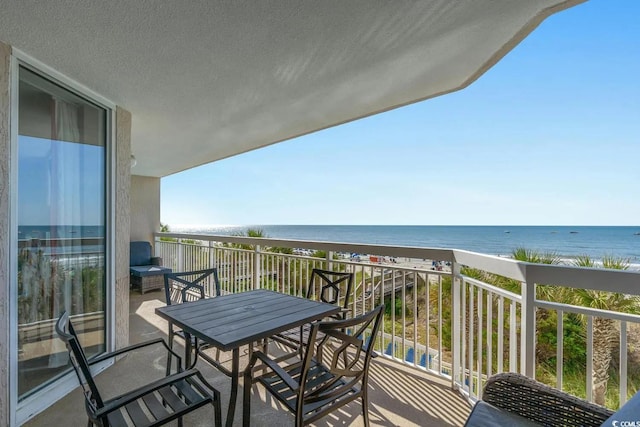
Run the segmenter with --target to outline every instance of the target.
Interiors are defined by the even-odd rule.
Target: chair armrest
[[[346,308],[341,308],[339,312],[335,314],[327,316],[328,319],[340,320],[344,320],[348,317],[347,316],[351,311],[350,309]]]
[[[172,356],[177,358],[178,369],[180,370],[182,366],[182,358],[168,346],[166,342],[161,338],[156,339],[147,341],[129,346],[104,354],[92,359],[87,364],[92,365],[101,362],[134,350],[153,345],[160,343],[162,343],[166,350],[172,354]]]
[[[481,399],[496,407],[510,412],[544,425],[577,425],[598,427],[613,414],[611,410],[576,397],[517,373],[504,373],[495,375],[488,379]]]
[[[124,395],[106,403],[102,408],[98,409],[95,413],[96,418],[104,417],[105,415],[121,408],[127,404],[132,402],[152,392],[160,389],[164,387],[193,376],[197,376],[200,380],[202,377],[197,369],[191,369],[186,371],[180,372],[160,379],[152,383],[130,392]]]
[[[277,363],[262,352],[258,351],[253,353],[251,360],[245,371],[245,376],[250,373],[254,370],[255,364],[258,359],[273,371],[277,376],[281,378],[286,385],[295,393],[299,388],[299,384]],[[263,368],[260,365],[259,368]]]
[[[151,257],[150,261],[151,265],[160,266],[162,266],[162,257]]]

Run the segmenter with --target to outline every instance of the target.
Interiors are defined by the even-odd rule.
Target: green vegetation
[[[171,231],[169,225],[167,224],[162,224],[161,222],[160,227],[160,232],[167,233],[168,233]],[[177,239],[168,237],[160,237],[160,241],[171,242],[177,242]]]
[[[104,268],[96,265],[68,264],[61,264],[54,258],[48,256],[40,249],[35,250],[26,248],[19,251],[18,262],[18,324],[24,324],[57,318],[62,310],[68,310],[71,315],[99,311],[104,311],[104,293],[105,285]]]
[[[310,256],[315,258],[319,258],[326,259],[327,257],[327,252],[323,250],[315,250]],[[338,254],[333,253],[331,258],[334,260],[338,260],[339,258]]]
[[[269,236],[262,229],[258,228],[249,228],[243,231],[238,231],[233,233],[232,236],[239,237],[262,238],[268,238]],[[286,254],[293,254],[293,248],[285,247],[266,247],[261,249],[267,252]],[[254,250],[256,246],[249,244],[238,244],[233,243],[229,244],[225,244],[224,246],[230,247],[238,249],[250,250]]]
[[[180,242],[186,244],[196,245],[200,245],[202,241],[191,239],[181,239]],[[171,232],[170,227],[168,224],[162,224],[161,222],[160,227],[160,232],[166,233],[170,233]],[[166,237],[160,237],[160,241],[169,242],[178,242],[178,238]]]
[[[232,236],[237,237],[263,238],[267,237],[262,229],[256,229],[250,228],[243,231],[239,231],[232,233]],[[241,244],[231,243],[224,245],[232,248],[248,250],[254,250],[256,246],[248,244]]]
[[[452,293],[450,276],[442,276],[440,288],[437,283],[419,283],[415,292],[407,288],[403,299],[400,291],[393,297],[387,297],[384,324],[385,332],[401,336],[412,342],[417,332],[416,341],[426,345],[427,327],[431,348],[441,338],[444,346],[442,360],[450,360],[449,352],[452,340]],[[619,401],[619,383],[620,322],[593,316],[593,380],[594,402],[617,409]],[[562,316],[563,334],[562,338],[563,354],[562,368],[563,389],[577,396],[586,397],[587,319],[584,315],[564,312]],[[640,313],[640,301],[638,297],[610,292],[568,288],[564,286],[547,284],[536,286],[536,298],[565,304],[635,314]],[[552,386],[556,386],[558,311],[539,308],[536,312],[536,378]],[[498,354],[498,296],[490,299],[492,307],[492,372],[496,372],[499,358],[504,362],[503,369],[508,370],[519,369],[519,354],[517,358],[518,368],[511,367],[508,362],[509,356],[511,313],[506,305],[503,314],[503,354]],[[627,365],[628,395],[632,396],[640,387],[640,357],[631,350],[640,340],[640,325],[628,326],[629,351]],[[463,268],[461,274],[520,295],[522,282],[475,269]],[[518,247],[512,254],[513,258],[520,261],[553,265],[562,263],[555,253],[543,253]],[[628,260],[605,255],[601,263],[584,256],[575,259],[574,266],[626,270],[629,265]],[[478,288],[468,287],[466,291],[465,338],[468,344],[470,319],[474,321],[474,330],[477,335],[478,307]],[[520,337],[520,307],[515,312],[516,336]],[[488,308],[487,293],[483,291],[482,298],[484,323]],[[440,338],[436,323],[440,315],[444,320]],[[487,343],[487,330],[485,322],[482,332],[482,342]],[[442,304],[441,309],[435,302],[442,291]],[[415,330],[412,322],[413,310],[417,310]],[[402,357],[402,349],[395,349],[395,357]],[[485,344],[482,349],[484,363],[487,359]],[[429,294],[429,320],[425,313]],[[472,299],[474,304],[472,313],[469,303]],[[407,323],[403,325],[403,314]]]
[[[617,360],[619,350],[619,322],[607,318],[593,317],[593,379],[594,401],[599,404],[617,408],[618,396],[618,384],[610,384],[609,378],[618,378],[617,368],[613,362]],[[584,398],[586,393],[584,368],[586,364],[586,316],[569,313],[563,313],[563,375],[564,389]],[[591,308],[636,314],[640,312],[640,301],[637,296],[633,296],[610,292],[570,288],[552,285],[538,285],[536,290],[538,299]],[[536,353],[537,379],[555,386],[558,312],[538,309],[536,313],[536,326],[537,332]],[[600,264],[587,256],[578,256],[571,265],[579,267],[602,268],[625,270],[629,267],[629,260],[609,256],[605,256]],[[467,269],[462,273],[518,294],[521,286],[520,282],[480,271]],[[542,253],[523,248],[516,248],[511,255],[516,260],[533,263],[552,264],[560,264],[560,259],[555,253]],[[630,358],[628,380],[630,391],[640,388],[640,361]]]
[[[605,404],[605,397],[610,376],[611,361],[619,339],[619,331],[617,327],[617,321],[609,318],[593,317],[593,345],[594,349],[593,362],[593,378],[594,400],[600,404]],[[571,292],[565,292],[563,296],[567,303],[598,309],[638,314],[640,310],[638,297],[616,293],[583,289],[576,289]],[[597,264],[587,256],[581,256],[575,260],[574,265],[581,267],[602,268],[625,270],[630,266],[628,260],[608,256],[604,257],[601,266]]]

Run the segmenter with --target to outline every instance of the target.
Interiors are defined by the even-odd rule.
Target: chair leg
[[[199,353],[199,348],[198,339],[196,338],[194,338],[194,352],[193,361],[190,367],[184,367],[187,369],[193,369],[195,366],[196,365]]]
[[[262,350],[265,355],[268,355],[268,343],[269,345],[268,339],[263,339],[262,346]],[[266,374],[268,369],[265,363],[263,370],[262,369],[263,374]]]
[[[303,341],[304,343],[303,334],[303,326],[300,326],[300,331],[299,342],[298,351],[300,359],[301,360],[305,359],[304,358],[304,348]]]
[[[214,390],[214,397],[215,401],[213,402],[214,408],[214,412],[215,426],[218,427],[222,427],[222,423],[221,406],[220,394],[218,390]]]
[[[365,390],[362,396],[362,408],[364,421],[364,425],[365,427],[369,427],[370,423],[369,417],[368,406],[368,402],[366,390]]]
[[[166,375],[166,376],[170,376],[171,368],[172,356],[171,352],[168,352],[167,360]],[[170,349],[173,349],[173,329],[171,325],[169,327],[168,341],[168,345]]]
[[[250,427],[251,403],[252,374],[251,366],[250,366],[246,368],[244,373],[243,390],[243,427]]]

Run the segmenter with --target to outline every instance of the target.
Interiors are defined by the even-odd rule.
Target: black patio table
[[[156,308],[156,314],[185,331],[185,366],[190,366],[192,349],[191,335],[224,351],[232,351],[232,370],[222,369],[220,370],[231,377],[231,390],[226,423],[227,427],[232,427],[237,397],[239,374],[239,350],[241,346],[264,340],[278,333],[340,312],[340,307],[333,305],[266,290],[255,290],[246,292],[232,294],[180,304]]]

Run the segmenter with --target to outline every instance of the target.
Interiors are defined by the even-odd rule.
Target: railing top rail
[[[276,247],[301,248],[339,252],[349,252],[364,253],[374,255],[414,258],[423,258],[441,261],[453,261],[453,254],[451,249],[437,248],[428,248],[382,245],[373,245],[357,243],[331,242],[311,241],[288,239],[257,238],[240,236],[229,236],[181,233],[161,233],[157,232],[153,234],[157,237],[167,237],[181,239],[189,239],[207,241]]]
[[[538,264],[519,261],[507,258],[461,250],[453,249],[456,262],[474,268],[482,269],[486,271],[530,284],[545,284],[576,288],[604,290],[612,292],[640,295],[640,272],[635,271],[580,267],[565,265]]]
[[[600,290],[636,295],[640,295],[640,272],[557,265],[534,264],[497,256],[456,249],[379,245],[337,242],[328,242],[282,239],[261,238],[184,233],[162,233],[154,233],[156,238],[164,237],[208,241],[277,247],[301,248],[348,253],[353,252],[375,255],[447,261],[478,269],[530,284],[548,284],[569,287]]]
[[[469,283],[479,288],[483,289],[492,293],[518,302],[522,302],[522,296],[518,294],[513,293],[506,290],[489,284],[473,278],[467,276],[461,275],[460,277],[465,281],[463,282]]]
[[[463,250],[453,249],[455,262],[473,268],[484,270],[499,275],[513,279],[522,281],[526,281],[526,271],[528,263],[518,261],[508,258],[498,256],[479,253]]]
[[[527,278],[529,283],[545,284],[586,289],[594,289],[627,294],[640,295],[640,272],[636,271],[604,269],[600,268],[575,267],[556,265],[533,264],[527,264]]]
[[[591,316],[631,322],[640,323],[640,315],[619,312],[573,305],[540,300],[536,300],[535,304],[537,307],[569,313],[581,314]]]

